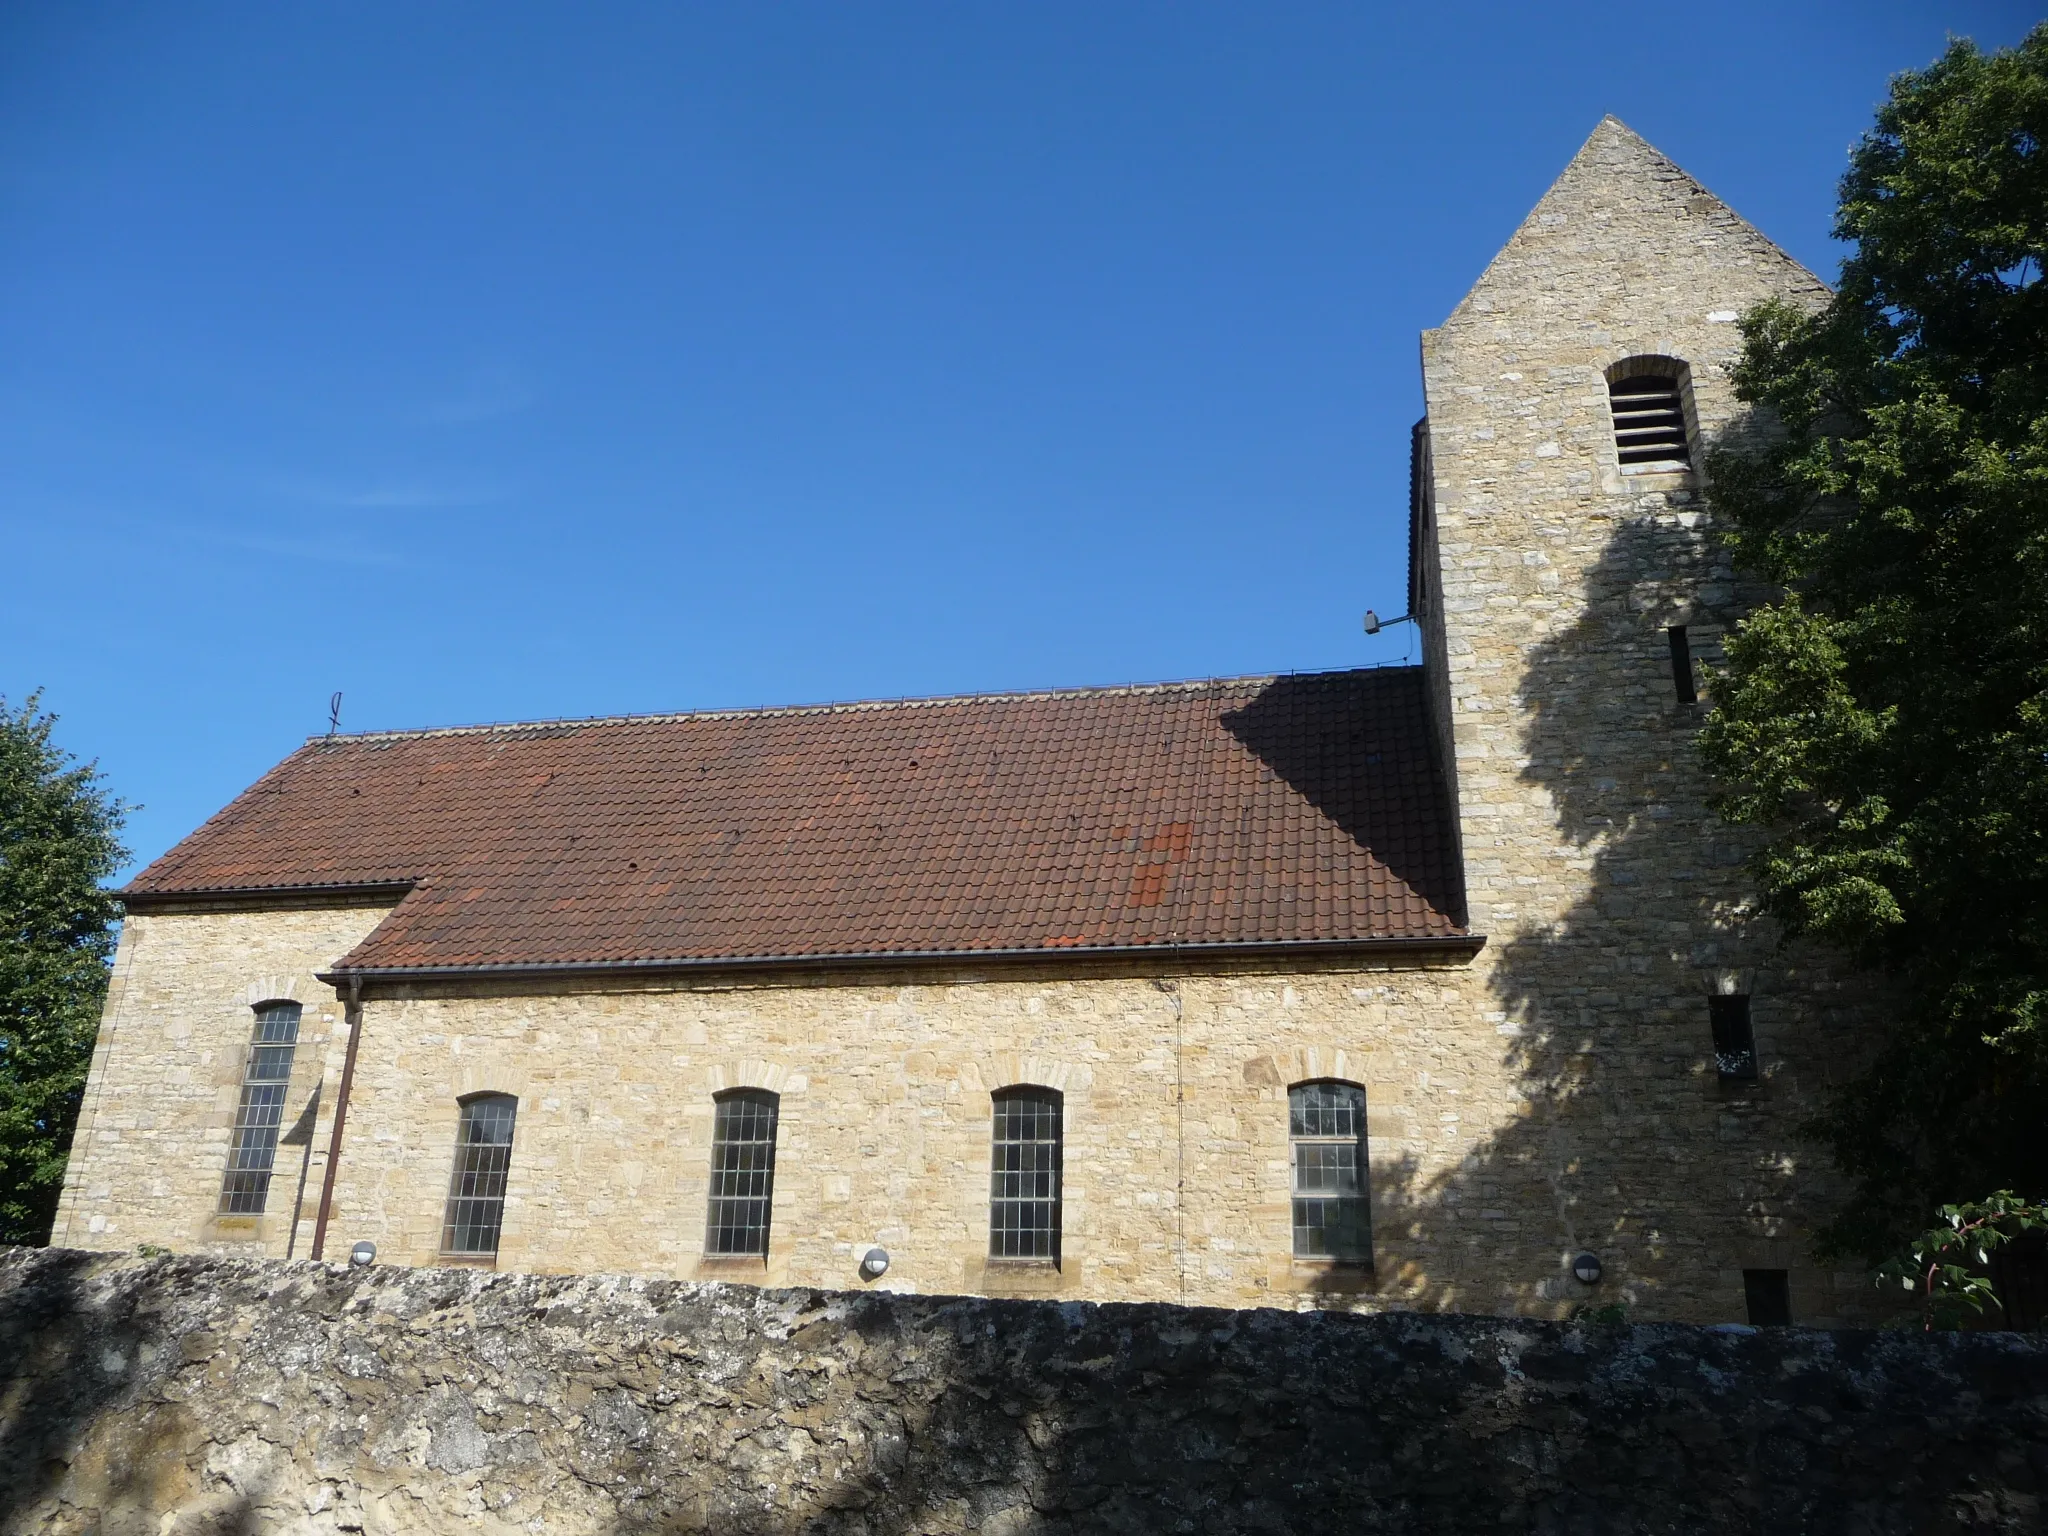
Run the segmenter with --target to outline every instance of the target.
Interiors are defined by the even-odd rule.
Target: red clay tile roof
[[[533,966],[1457,937],[1463,932],[1447,800],[1433,768],[1421,669],[1401,668],[1154,686],[315,738],[135,879],[132,897],[413,881],[418,885],[338,969]]]

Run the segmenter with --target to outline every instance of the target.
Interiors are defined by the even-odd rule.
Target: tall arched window
[[[1371,1259],[1369,1196],[1366,1176],[1364,1091],[1355,1084],[1332,1081],[1302,1082],[1289,1089],[1294,1256],[1366,1263]]]
[[[772,1216],[772,1195],[779,1100],[775,1093],[756,1089],[741,1089],[718,1095],[716,1102],[705,1251],[714,1256],[767,1256]]]
[[[302,1012],[298,1003],[274,1002],[258,1006],[245,1070],[219,1206],[221,1214],[261,1214],[265,1208]]]
[[[1062,1095],[1056,1090],[1039,1087],[1015,1087],[993,1094],[990,1254],[991,1258],[1059,1261],[1061,1241]]]
[[[442,1251],[451,1256],[494,1257],[499,1247],[517,1103],[513,1095],[481,1094],[462,1100],[454,1169],[445,1217]]]
[[[1627,359],[1608,370],[1610,406],[1620,464],[1624,474],[1683,471],[1691,468],[1687,365],[1670,357],[1647,356]]]

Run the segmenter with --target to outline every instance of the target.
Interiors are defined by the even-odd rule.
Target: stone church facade
[[[1424,666],[1116,689],[315,738],[135,880],[54,1241],[336,1258],[369,1241],[378,1261],[1109,1300],[1544,1314],[1621,1301],[1637,1319],[1852,1321],[1871,1306],[1867,1276],[1817,1267],[1809,1236],[1833,1191],[1796,1127],[1857,1045],[1862,1003],[1845,981],[1779,947],[1754,916],[1740,866],[1751,845],[1711,815],[1691,746],[1715,645],[1746,599],[1711,539],[1699,472],[1704,447],[1743,427],[1727,378],[1741,312],[1767,297],[1818,305],[1825,287],[1620,123],[1604,121],[1446,322],[1422,338],[1426,419],[1415,428],[1410,588]]]

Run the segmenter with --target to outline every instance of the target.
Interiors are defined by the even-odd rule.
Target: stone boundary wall
[[[16,1250],[0,1253],[0,1532],[512,1532],[1064,1532],[1891,1532],[2040,1530],[2048,1475],[2048,1337],[1588,1325],[1449,1315],[1360,1316],[826,1292],[623,1279]]]

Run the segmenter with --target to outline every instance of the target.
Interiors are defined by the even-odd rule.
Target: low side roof
[[[412,891],[339,969],[364,971],[638,963],[1455,937],[1462,934],[1447,801],[1431,764],[1421,669],[1397,668],[1156,686],[315,738],[140,875],[128,889],[133,898],[413,881]]]

